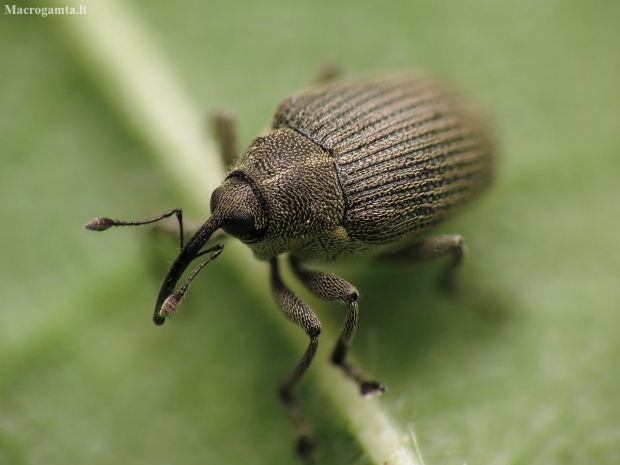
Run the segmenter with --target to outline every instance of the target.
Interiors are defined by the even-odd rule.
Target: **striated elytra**
[[[86,224],[87,229],[102,231],[111,227],[150,224],[176,214],[180,229],[180,251],[163,282],[155,307],[154,322],[159,325],[176,310],[197,273],[224,250],[221,243],[202,249],[218,228],[248,245],[258,259],[270,261],[272,294],[284,315],[302,328],[311,339],[304,356],[280,385],[279,395],[295,423],[298,454],[306,458],[317,445],[291,392],[313,361],[322,325],[312,310],[285,286],[280,277],[278,256],[287,254],[296,277],[318,298],[345,303],[349,309],[331,360],[359,385],[362,396],[385,392],[383,385],[368,378],[349,363],[346,356],[357,325],[359,293],[355,287],[337,276],[305,268],[304,263],[372,253],[381,261],[413,262],[448,255],[453,258],[439,283],[447,287],[454,287],[455,273],[464,256],[464,242],[460,235],[443,235],[421,239],[417,237],[460,209],[492,181],[494,153],[491,137],[481,116],[451,91],[433,80],[410,74],[374,78],[357,77],[325,82],[283,100],[274,115],[270,133],[254,139],[210,198],[211,216],[184,246],[181,208],[170,210],[151,220],[129,222],[100,217]],[[237,158],[234,119],[222,112],[214,122],[223,157],[229,162]],[[202,255],[209,255],[176,291],[176,285],[191,262]]]

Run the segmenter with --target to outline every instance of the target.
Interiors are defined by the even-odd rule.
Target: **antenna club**
[[[105,217],[99,217],[92,220],[85,224],[85,229],[96,231],[105,231],[115,225],[115,221],[109,218]]]
[[[183,294],[179,293],[176,293],[169,296],[164,302],[161,307],[159,311],[159,317],[165,318],[172,313],[176,311],[180,304]]]

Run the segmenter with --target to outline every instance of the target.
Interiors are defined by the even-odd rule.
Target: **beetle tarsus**
[[[314,452],[318,446],[318,441],[313,437],[309,435],[305,434],[298,438],[295,449],[297,455],[303,459],[308,459]]]
[[[362,397],[369,397],[376,394],[382,394],[386,392],[386,388],[384,387],[382,383],[375,381],[363,381],[360,385],[360,390]]]

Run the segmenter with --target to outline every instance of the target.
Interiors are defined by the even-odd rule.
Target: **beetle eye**
[[[223,221],[221,228],[226,232],[234,236],[250,236],[257,232],[255,225],[255,218],[249,213],[241,211],[235,211]]]
[[[210,209],[212,215],[214,211],[217,208],[221,194],[221,187],[217,187],[213,192],[211,196],[210,203]]]

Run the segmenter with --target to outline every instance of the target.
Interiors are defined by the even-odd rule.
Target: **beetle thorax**
[[[289,128],[283,128],[254,140],[229,176],[242,176],[249,180],[258,192],[267,217],[267,226],[264,234],[259,240],[247,244],[253,249],[257,258],[266,260],[285,252],[294,252],[310,243],[318,240],[321,236],[339,226],[343,219],[345,207],[344,197],[338,181],[334,161],[330,154],[304,136]]]

